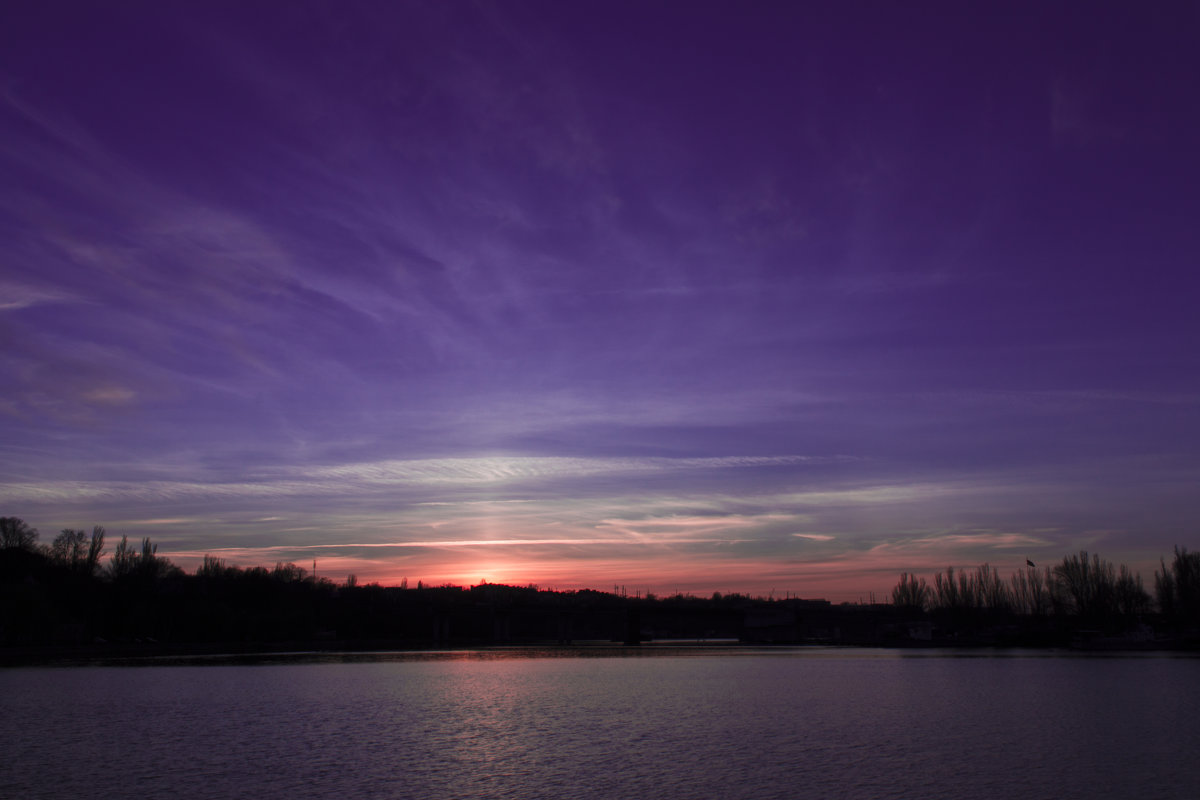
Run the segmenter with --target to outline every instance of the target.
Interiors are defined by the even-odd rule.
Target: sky
[[[101,524],[192,570],[207,553],[244,566],[293,561],[335,580],[471,584],[490,582],[626,591],[787,593],[844,601],[886,596],[902,571],[929,575],[948,566],[1049,564],[1083,548],[1151,575],[1176,544],[1196,549],[1200,503],[1200,9],[1196,3],[406,2],[48,2],[3,3],[0,33],[0,514],[24,518],[48,541],[60,528]]]

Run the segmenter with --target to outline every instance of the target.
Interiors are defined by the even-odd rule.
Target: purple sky
[[[1161,554],[1200,543],[1200,8],[1196,4],[551,2],[4,3],[0,20],[0,514],[24,517],[49,539],[60,527],[105,524],[114,535],[151,536],[165,555],[189,569],[206,551],[244,565],[316,559],[328,577],[644,588],[660,591],[788,591],[843,600],[890,590],[898,573],[988,562],[1008,571],[1085,548],[1148,572]]]

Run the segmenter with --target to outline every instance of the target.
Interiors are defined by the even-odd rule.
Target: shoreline
[[[820,650],[882,650],[900,652],[944,651],[950,653],[1041,653],[1068,656],[1091,655],[1200,655],[1196,642],[1179,638],[1146,642],[1101,641],[1051,645],[1022,643],[1001,644],[980,642],[827,642],[756,643],[722,639],[702,640],[650,640],[634,645],[614,641],[534,642],[500,644],[480,642],[403,644],[394,642],[304,641],[261,643],[110,643],[87,645],[0,647],[0,668],[95,666],[142,666],[188,664],[192,665],[314,660],[363,661],[398,659],[493,657],[506,654],[557,657],[609,656],[615,657],[708,651],[753,652]]]

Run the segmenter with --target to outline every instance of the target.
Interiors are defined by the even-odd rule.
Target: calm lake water
[[[667,649],[546,651],[526,650],[146,662],[140,665],[0,669],[0,714],[6,747],[0,763],[0,796],[8,798],[835,798],[1194,798],[1200,795],[1200,659],[1165,655],[1088,657],[1036,652],[994,654],[846,649]]]

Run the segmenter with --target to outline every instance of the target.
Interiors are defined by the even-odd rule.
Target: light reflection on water
[[[529,798],[1080,797],[1193,797],[1199,774],[1194,762],[1200,738],[1200,660],[1158,656],[1081,658],[1041,652],[975,653],[835,649],[591,648],[315,654],[138,661],[142,666],[0,669],[0,709],[9,742],[8,755],[0,764],[0,797],[230,797]]]

